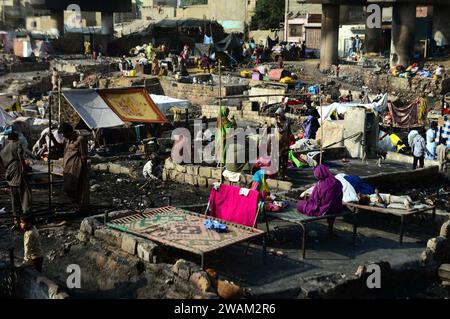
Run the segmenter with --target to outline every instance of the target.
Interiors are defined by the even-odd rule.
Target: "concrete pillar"
[[[102,12],[101,14],[102,30],[102,34],[105,35],[114,35],[114,22],[113,13],[106,12]]]
[[[413,53],[414,48],[416,17],[416,4],[405,3],[393,4],[392,25],[392,31],[391,54],[390,62],[391,66],[400,65],[406,66],[410,64],[411,57]]]
[[[433,9],[433,20],[432,18],[433,26],[432,35],[438,46],[444,46],[450,44],[450,6],[434,6]]]
[[[62,35],[64,34],[64,11],[53,11],[50,13],[50,17],[52,21],[54,28],[58,30],[59,34]]]
[[[338,42],[339,28],[340,6],[332,4],[322,4],[322,18],[321,37],[320,60],[320,70],[326,70],[330,69],[332,65],[337,63],[338,59]]]

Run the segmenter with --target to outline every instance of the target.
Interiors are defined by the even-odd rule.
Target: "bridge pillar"
[[[391,66],[399,65],[408,66],[410,63],[414,48],[416,17],[416,3],[395,3],[393,6],[391,50],[390,62]]]
[[[102,27],[101,31],[103,35],[109,35],[113,36],[114,34],[114,22],[113,13],[106,12],[102,12],[101,15],[101,19]]]
[[[50,13],[50,17],[53,25],[55,29],[57,29],[60,35],[63,35],[64,33],[64,11],[53,11]]]
[[[332,4],[322,4],[322,22],[321,37],[320,60],[320,70],[326,70],[330,69],[332,65],[337,63],[338,59],[338,42],[339,28],[340,6]]]

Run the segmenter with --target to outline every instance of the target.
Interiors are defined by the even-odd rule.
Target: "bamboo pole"
[[[242,95],[228,96],[224,98],[220,96],[221,97],[219,97],[214,98],[218,100],[227,99],[243,99],[261,97],[276,97],[280,96],[285,97],[297,97],[306,96],[306,94],[302,93],[304,94],[271,94],[253,95],[252,96],[246,95]]]
[[[51,212],[52,204],[52,193],[53,189],[52,182],[53,180],[51,171],[51,139],[50,135],[49,136],[50,142],[48,146],[48,211]],[[53,97],[52,93],[50,93],[49,102],[48,114],[49,122],[49,134],[51,134],[52,134],[52,111]]]
[[[219,108],[218,129],[220,132],[220,154],[219,158],[220,178],[220,183],[224,182],[223,181],[222,173],[223,165],[222,161],[224,149],[224,140],[222,134],[224,133],[221,131],[222,127],[222,117],[221,113],[222,101],[222,78],[221,65],[221,61],[219,58],[218,63],[219,71],[218,69],[219,81]]]
[[[324,135],[324,131],[323,127],[324,119],[323,113],[322,98],[322,93],[320,89],[319,91],[319,102],[320,106],[321,122],[321,131],[320,150],[320,165],[324,164],[323,163],[323,153]]]

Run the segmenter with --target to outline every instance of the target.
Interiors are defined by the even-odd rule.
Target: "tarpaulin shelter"
[[[158,96],[154,95],[153,99],[144,88],[123,88],[118,89],[96,90],[93,89],[67,90],[61,93],[80,117],[90,129],[108,128],[120,126],[127,122],[150,123],[166,123],[167,119],[163,113],[167,109],[176,104],[179,107],[187,107],[187,101],[169,98],[164,96]]]
[[[164,42],[169,45],[170,51],[175,50],[179,52],[186,43],[193,49],[194,49],[196,43],[204,43],[205,35],[214,39],[221,39],[225,36],[223,27],[217,21],[200,19],[185,19],[181,20],[169,19],[163,19],[152,26],[156,45],[159,45]]]
[[[222,40],[218,42],[214,45],[216,52],[226,52],[224,51],[230,52],[234,50],[242,51],[243,40],[236,34],[232,33]]]
[[[323,106],[319,108],[319,112],[322,112],[323,116],[322,116],[324,120],[331,120],[331,116],[335,111],[339,114],[344,114],[348,111],[346,110],[357,107],[363,107],[369,110],[373,110],[379,113],[383,113],[386,110],[388,102],[388,96],[389,95],[385,94],[380,101],[371,103],[369,104],[365,104],[353,102],[339,103],[340,102],[333,103],[327,106]]]
[[[14,118],[10,115],[4,110],[1,107],[0,109],[0,127],[4,127],[12,125]]]
[[[50,54],[54,53],[54,50],[52,45],[50,42],[42,40],[35,40],[33,44],[32,42],[32,50],[35,56],[38,57],[42,57],[46,55],[46,54]]]

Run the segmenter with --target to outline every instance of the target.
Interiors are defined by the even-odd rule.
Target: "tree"
[[[281,22],[284,21],[285,1],[289,0],[258,0],[256,4],[255,11],[251,21],[251,30],[262,29],[268,29],[279,28]]]

